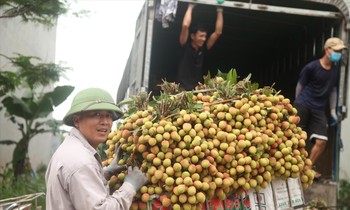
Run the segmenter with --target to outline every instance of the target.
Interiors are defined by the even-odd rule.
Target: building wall
[[[343,144],[343,149],[340,153],[340,169],[339,173],[340,179],[346,179],[350,182],[350,166],[349,162],[350,152],[350,112],[349,108],[350,104],[350,87],[349,85],[347,92],[347,99],[346,97],[347,103],[347,111],[348,115],[346,119],[342,121],[341,128],[341,137]],[[350,0],[344,0],[344,2],[347,6],[348,11],[350,7]],[[350,77],[349,73],[347,81],[349,81]],[[344,14],[348,16],[347,19],[349,19],[349,12],[348,14]]]
[[[350,181],[350,166],[349,162],[350,152],[350,114],[349,110],[350,100],[350,94],[349,96],[350,91],[350,87],[348,87],[347,93],[348,93],[347,97],[348,115],[346,119],[342,121],[341,128],[341,137],[343,144],[343,149],[340,153],[340,169],[339,173],[340,179],[345,179],[349,181]],[[349,80],[350,78],[348,78],[348,82]]]
[[[56,31],[56,27],[49,28],[49,27],[38,24],[30,23],[25,23],[19,18],[13,18],[9,19],[0,19],[0,53],[9,57],[14,57],[16,52],[26,56],[35,56],[40,58],[42,62],[46,63],[55,62]],[[47,164],[49,160],[51,151],[50,152],[52,138],[53,138],[51,134],[46,134],[42,135],[39,135],[32,139],[29,146],[29,157],[34,170],[42,163]],[[0,113],[0,140],[10,139],[13,140],[18,140],[21,136],[16,126],[5,118],[3,110]],[[0,145],[0,167],[3,167],[4,165],[12,160],[13,146]],[[0,70],[12,70],[8,60],[0,56]],[[20,92],[15,94],[22,94]]]

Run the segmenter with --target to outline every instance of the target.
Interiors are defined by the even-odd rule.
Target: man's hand
[[[122,149],[120,143],[118,142],[115,147],[115,156],[113,160],[107,167],[103,168],[105,176],[107,180],[113,175],[120,173],[122,171],[127,169],[127,166],[125,165],[118,165],[118,163],[122,155]]]
[[[223,12],[223,7],[219,6],[216,8],[217,12]]]
[[[330,121],[330,126],[334,126],[338,123],[339,119],[335,109],[331,109],[330,112],[330,119],[331,123]]]
[[[146,175],[137,167],[128,166],[128,172],[124,180],[124,182],[128,182],[129,183],[134,187],[135,191],[137,191],[146,183],[147,179]]]
[[[193,9],[196,5],[194,3],[190,3],[189,2],[188,7]]]

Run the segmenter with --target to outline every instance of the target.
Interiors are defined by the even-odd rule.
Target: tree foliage
[[[0,92],[3,99],[1,100],[0,109],[5,110],[5,116],[8,120],[16,125],[21,134],[21,137],[18,142],[11,139],[0,140],[0,144],[10,145],[14,144],[15,148],[13,154],[12,161],[15,177],[25,172],[28,159],[28,148],[30,140],[38,134],[49,133],[57,133],[62,122],[54,119],[47,118],[53,111],[55,107],[62,103],[71,93],[75,88],[71,86],[57,86],[51,91],[46,90],[59,80],[69,68],[52,63],[40,63],[40,58],[29,56],[24,56],[19,54],[15,57],[2,56],[8,59],[16,71],[0,71],[0,78],[8,83],[0,83]],[[24,89],[26,93],[21,96],[14,94],[16,89]],[[6,84],[14,84],[9,86]]]
[[[0,70],[0,96],[3,96],[7,93],[15,90],[16,87],[26,85],[32,90],[40,86],[48,86],[54,82],[59,81],[60,76],[62,76],[65,71],[70,68],[64,67],[60,64],[59,65],[52,63],[40,63],[35,65],[32,61],[38,62],[42,60],[38,57],[30,56],[26,56],[19,54],[15,57],[8,57],[4,55],[0,54],[0,56],[7,58],[11,62],[13,67],[17,69],[16,72],[9,70]]]
[[[21,17],[22,20],[26,22],[31,21],[40,23],[46,25],[54,25],[58,17],[63,14],[67,13],[69,6],[69,1],[63,0],[0,0],[0,18],[6,18]]]

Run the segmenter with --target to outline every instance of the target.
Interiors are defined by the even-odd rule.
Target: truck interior
[[[294,100],[295,88],[299,73],[306,63],[323,55],[323,45],[326,39],[333,36],[344,37],[344,19],[343,12],[333,5],[306,1],[255,0],[249,2],[239,1],[231,2],[226,0],[224,4],[224,22],[223,33],[215,45],[207,54],[204,65],[204,71],[210,71],[212,75],[216,75],[217,71],[226,72],[232,69],[236,69],[238,75],[243,78],[250,74],[252,82],[258,82],[260,87],[273,85],[276,90],[280,90],[284,96]],[[169,82],[176,82],[177,58],[177,51],[179,47],[179,36],[183,17],[187,8],[188,2],[179,0],[175,21],[170,23],[169,28],[163,28],[162,23],[155,20],[152,29],[152,42],[148,90],[156,94],[160,91],[159,85],[163,79]],[[192,22],[205,24],[209,34],[214,31],[216,16],[216,0],[211,4],[197,4],[193,10]],[[329,169],[333,167],[333,145],[330,144],[320,161],[320,172],[325,176],[335,176]],[[348,58],[347,51],[343,56],[343,62],[347,62]],[[246,6],[250,7],[256,9],[250,9]],[[198,0],[193,2],[202,2]],[[347,70],[347,63],[345,65]]]
[[[223,33],[212,49],[207,54],[204,65],[204,71],[216,75],[217,71],[226,72],[235,68],[241,79],[252,73],[252,82],[258,82],[260,86],[273,86],[278,90],[282,90],[283,94],[292,100],[294,99],[294,91],[299,72],[305,63],[323,55],[323,43],[329,36],[339,36],[342,22],[342,18],[336,18],[287,14],[283,12],[274,12],[267,9],[254,10],[224,7],[224,22]],[[176,82],[177,54],[179,47],[179,36],[183,17],[187,8],[188,3],[179,0],[175,21],[170,23],[169,28],[163,28],[161,22],[155,20],[153,28],[153,43],[150,68],[150,79],[149,89],[156,92],[158,89],[157,84],[161,83],[161,79],[165,79],[170,82]],[[327,5],[304,1],[269,1],[259,0],[252,3],[279,6],[286,8],[302,8],[309,11],[330,11],[336,13],[340,12],[335,7]],[[209,5],[199,4],[194,7],[192,23],[200,23],[205,25],[208,31],[208,35],[214,31],[216,16],[216,5]]]

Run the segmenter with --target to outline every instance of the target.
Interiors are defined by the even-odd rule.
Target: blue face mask
[[[330,61],[334,62],[338,62],[341,58],[342,54],[337,52],[332,52],[330,56],[329,57]]]

